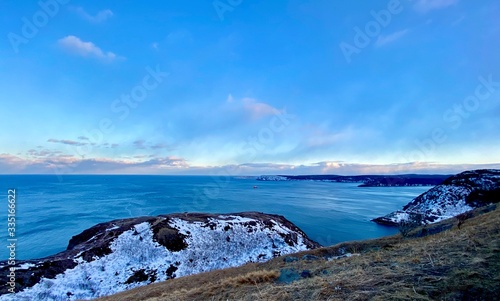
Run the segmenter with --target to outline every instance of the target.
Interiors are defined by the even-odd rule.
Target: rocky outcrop
[[[309,239],[304,232],[282,216],[253,212],[222,215],[194,213],[176,214],[116,220],[96,225],[73,237],[70,241],[66,251],[38,260],[20,261],[16,263],[16,294],[8,294],[7,287],[3,284],[0,300],[68,300],[89,299],[107,295],[135,287],[169,279],[202,272],[242,265],[249,262],[262,262],[277,256],[319,247],[317,243]],[[5,261],[0,263],[0,282],[7,283],[10,266]]]
[[[397,226],[400,222],[410,220],[417,221],[422,224],[434,223],[489,204],[500,202],[500,170],[493,170],[482,170],[466,171],[448,178],[439,185],[422,194],[406,205],[400,210],[391,213],[385,216],[374,219],[373,221],[381,224]]]

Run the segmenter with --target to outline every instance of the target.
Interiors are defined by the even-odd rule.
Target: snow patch
[[[360,254],[358,253],[345,253],[345,254],[337,256],[331,257],[328,258],[328,262],[329,261],[337,260],[343,258],[348,258],[354,256],[360,256]]]
[[[119,229],[119,227],[113,224],[113,227],[110,228],[105,230],[107,232],[114,230]]]
[[[257,180],[262,181],[289,181],[289,178],[283,176],[271,175],[264,175],[257,177]]]
[[[19,267],[15,268],[19,270],[24,269],[28,269],[32,267],[35,267],[36,265],[32,263],[23,263],[25,264],[21,264]]]

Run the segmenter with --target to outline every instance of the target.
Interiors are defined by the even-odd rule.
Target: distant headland
[[[435,186],[441,184],[446,179],[450,177],[450,175],[435,175],[413,174],[403,174],[401,175],[359,175],[353,176],[331,175],[264,175],[257,177],[257,180],[262,181],[318,181],[344,183],[361,183],[358,187],[382,187],[405,186]]]

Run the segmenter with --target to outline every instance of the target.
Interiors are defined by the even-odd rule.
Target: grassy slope
[[[344,243],[333,246],[291,255],[300,259],[293,262],[285,262],[283,256],[264,263],[247,264],[241,267],[210,272],[171,280],[138,288],[111,296],[99,299],[103,301],[128,300],[278,300],[479,300],[500,300],[500,208],[484,214],[476,214],[463,222],[459,230],[457,219],[451,219],[432,226],[439,228],[454,226],[449,230],[419,238],[403,238],[399,235],[372,240]],[[311,274],[287,284],[277,280],[283,269],[294,270],[300,273],[306,270]],[[341,249],[360,255],[332,260],[324,259],[340,254]],[[301,258],[306,254],[315,255],[320,258],[309,260]]]

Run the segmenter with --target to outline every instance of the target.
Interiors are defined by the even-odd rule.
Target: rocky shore
[[[466,171],[448,178],[441,184],[420,195],[406,205],[400,210],[392,212],[384,216],[373,219],[374,222],[385,225],[396,226],[405,221],[410,221],[415,223],[426,224],[437,222],[469,211],[490,204],[497,203],[500,199],[500,170],[490,170],[480,170]]]
[[[253,212],[229,214],[184,213],[116,220],[96,225],[73,237],[69,242],[67,250],[58,254],[37,260],[17,261],[16,266],[16,294],[8,294],[7,287],[2,285],[0,300],[67,300],[90,299],[115,293],[135,287],[188,275],[214,270],[238,266],[251,262],[262,262],[278,256],[319,247],[319,244],[309,239],[306,234],[283,216]],[[6,283],[10,267],[5,261],[0,263],[0,281]]]

